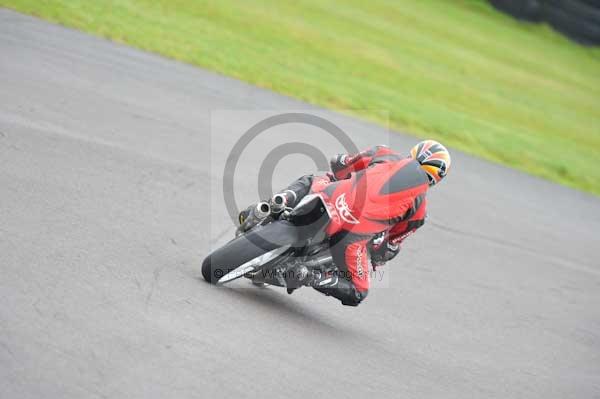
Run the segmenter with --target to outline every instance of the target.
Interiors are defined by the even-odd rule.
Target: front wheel
[[[213,252],[202,263],[202,274],[205,280],[214,284],[223,284],[238,278],[246,274],[259,269],[264,265],[282,254],[298,242],[298,235],[297,228],[292,224],[286,221],[276,221],[264,226],[258,227],[236,238]]]

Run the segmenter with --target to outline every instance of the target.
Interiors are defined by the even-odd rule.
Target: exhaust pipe
[[[280,193],[273,196],[271,200],[271,209],[273,213],[279,213],[281,212],[285,209],[287,198],[285,195]]]
[[[236,237],[245,232],[249,230],[261,222],[271,214],[271,207],[269,203],[263,201],[258,203],[253,207],[249,207],[246,211],[248,212],[244,220],[236,230]]]
[[[271,207],[269,203],[264,201],[257,203],[255,210],[254,208],[254,215],[257,219],[262,220],[269,216],[271,212]]]

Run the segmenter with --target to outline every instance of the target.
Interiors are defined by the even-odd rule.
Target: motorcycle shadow
[[[335,303],[328,303],[329,306],[337,308],[330,310],[338,310],[334,316],[331,312],[320,312],[321,308],[312,304],[302,303],[297,299],[287,294],[284,289],[277,287],[267,287],[263,288],[248,286],[250,287],[244,287],[239,284],[233,285],[225,285],[218,287],[213,286],[214,289],[223,291],[230,295],[240,298],[267,311],[268,315],[275,315],[287,320],[297,322],[299,326],[307,327],[312,330],[318,328],[322,331],[327,331],[339,338],[341,332],[348,338],[354,339],[358,336],[365,339],[365,331],[356,330],[356,325],[346,318],[346,319],[338,317],[339,314],[345,314],[345,311],[356,311],[356,308],[347,308]],[[315,296],[321,294],[314,292]],[[298,292],[292,294],[298,296]]]

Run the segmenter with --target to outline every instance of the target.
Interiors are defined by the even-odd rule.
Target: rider
[[[307,175],[300,177],[281,193],[285,196],[286,206],[293,207],[306,195],[318,190],[335,204],[340,220],[339,228],[330,232],[330,248],[333,260],[339,271],[334,275],[324,275],[316,277],[308,273],[298,273],[294,276],[302,276],[301,285],[308,285],[325,294],[337,298],[345,305],[356,306],[367,296],[369,285],[369,262],[374,268],[386,263],[397,255],[403,240],[424,224],[426,213],[426,193],[428,188],[436,184],[446,176],[451,164],[450,154],[444,146],[432,139],[421,142],[412,148],[408,157],[403,157],[386,146],[378,145],[354,155],[341,154],[331,159],[331,171],[326,177]],[[241,212],[240,222],[244,221],[245,213]],[[362,196],[362,203],[355,198]]]

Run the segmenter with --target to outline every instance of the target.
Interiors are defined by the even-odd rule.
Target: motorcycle
[[[329,250],[328,230],[340,220],[335,207],[324,193],[314,192],[303,197],[294,208],[285,207],[284,198],[276,195],[268,202],[261,202],[251,209],[250,216],[236,229],[236,237],[207,256],[202,265],[202,274],[205,280],[213,284],[222,285],[242,277],[248,278],[257,286],[273,285],[287,288],[289,293],[298,288],[309,272],[318,278],[333,275],[337,270]]]

